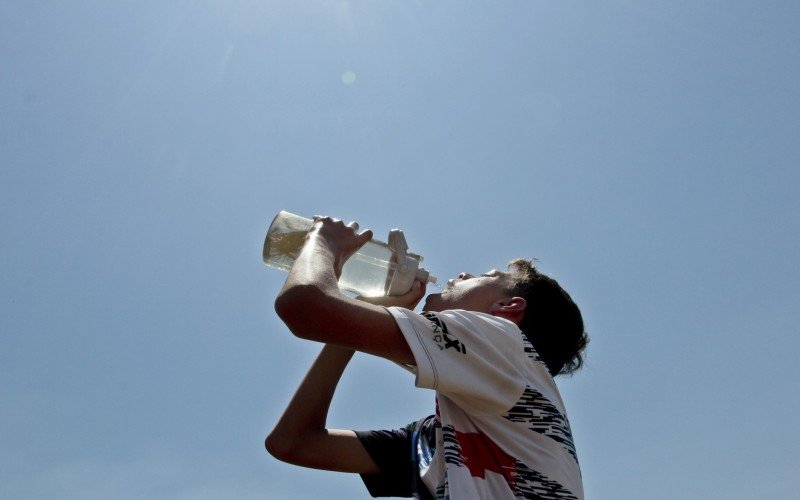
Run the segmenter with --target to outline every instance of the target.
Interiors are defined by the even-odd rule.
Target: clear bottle
[[[340,288],[368,297],[388,295],[402,295],[410,290],[415,280],[436,284],[436,278],[430,275],[428,271],[419,267],[424,257],[409,252],[403,232],[394,228],[389,234],[389,242],[385,243],[374,239],[370,240],[345,262],[338,284]],[[313,225],[313,220],[281,210],[276,216],[268,229],[263,250],[263,260],[266,265],[285,271],[289,270],[301,251],[306,235]]]

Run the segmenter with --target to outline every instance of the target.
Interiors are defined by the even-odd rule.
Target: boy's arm
[[[370,473],[377,473],[379,469],[365,449],[354,432],[349,430],[326,429],[326,420],[332,397],[343,372],[354,353],[352,350],[326,344],[297,390],[283,415],[267,438],[265,444],[269,453],[279,460],[301,466],[345,472]]]
[[[329,470],[373,474],[381,472],[353,431],[326,429],[326,419],[333,395],[344,370],[357,349],[401,362],[414,362],[409,349],[393,318],[383,307],[397,306],[413,309],[425,294],[425,286],[418,283],[404,296],[351,299],[340,292],[336,283],[344,261],[372,236],[369,231],[356,238],[354,228],[334,223],[328,219],[318,223],[295,263],[276,302],[276,310],[296,336],[340,345],[326,344],[299,387],[280,420],[267,438],[265,444],[269,453],[281,460],[298,465]],[[342,233],[349,246],[338,255],[333,252],[319,230],[325,224]]]
[[[369,229],[360,235],[356,234],[357,226],[354,222],[347,226],[329,218],[318,218],[308,235],[304,247],[295,262],[275,303],[276,312],[293,333],[300,338],[332,344],[376,355],[403,364],[416,364],[412,353],[395,320],[384,307],[349,298],[339,290],[337,283],[344,262],[373,236]],[[416,298],[415,305],[425,293],[424,286],[416,285],[409,294]]]

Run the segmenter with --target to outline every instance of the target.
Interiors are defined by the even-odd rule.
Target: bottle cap
[[[431,283],[435,285],[437,282],[437,278],[431,275],[427,270],[423,268],[419,268],[416,273],[415,279],[423,283]]]
[[[436,278],[429,275],[429,271],[419,267],[422,257],[408,251],[408,245],[402,231],[398,229],[394,229],[390,231],[387,244],[393,253],[393,258],[396,266],[387,290],[387,295],[402,295],[410,290],[415,280],[425,283],[429,282],[436,283]]]

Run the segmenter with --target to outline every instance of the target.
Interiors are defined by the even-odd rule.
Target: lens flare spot
[[[346,85],[352,85],[356,80],[356,73],[352,71],[345,71],[341,76],[341,78],[342,82]]]

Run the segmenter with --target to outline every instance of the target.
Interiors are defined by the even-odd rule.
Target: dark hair
[[[539,356],[546,365],[552,376],[575,373],[584,363],[584,351],[589,341],[579,308],[564,289],[553,279],[539,272],[531,260],[516,259],[508,263],[512,282],[508,290],[512,295],[524,298],[527,303],[525,314],[519,325],[522,331],[533,345]]]

